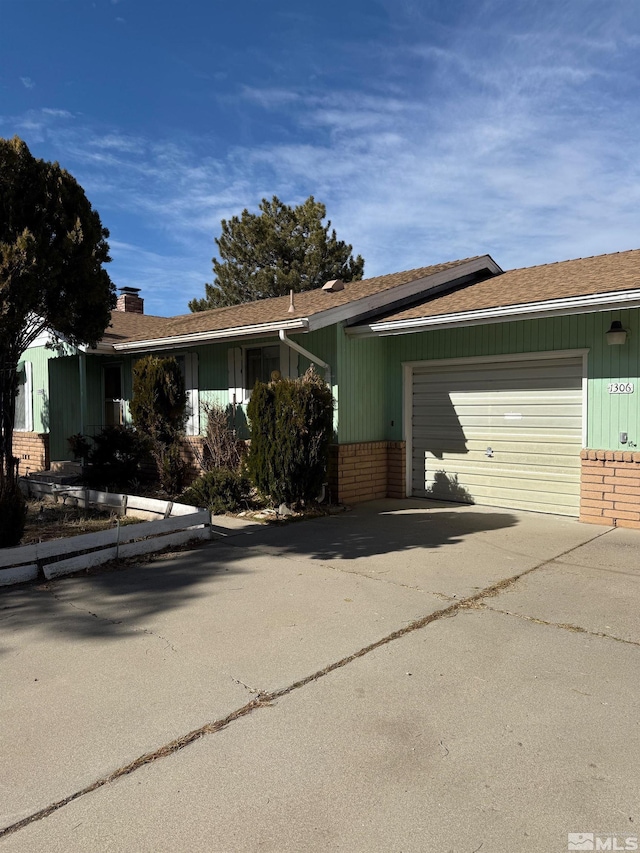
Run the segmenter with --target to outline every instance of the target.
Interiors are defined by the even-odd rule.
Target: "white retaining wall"
[[[40,569],[47,580],[121,558],[151,553],[194,540],[207,540],[211,538],[211,518],[208,510],[182,504],[127,495],[99,492],[79,487],[59,487],[49,484],[29,483],[31,495],[41,497],[53,495],[59,499],[85,507],[92,505],[108,506],[118,510],[122,514],[152,519],[142,523],[116,527],[99,532],[4,549],[0,549],[0,586],[37,579]]]

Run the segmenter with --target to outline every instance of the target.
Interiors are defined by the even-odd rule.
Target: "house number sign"
[[[634,383],[630,382],[613,382],[608,384],[608,394],[631,394],[635,392]]]

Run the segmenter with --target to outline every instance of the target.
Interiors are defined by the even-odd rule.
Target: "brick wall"
[[[332,445],[330,449],[329,481],[332,502],[355,503],[389,497],[405,497],[405,442],[380,441],[338,445]]]
[[[20,476],[49,469],[50,464],[49,445],[49,435],[30,432],[22,432],[14,431],[13,436],[13,454],[19,461],[18,472]]]
[[[202,474],[202,469],[200,463],[202,457],[203,447],[203,436],[184,436],[181,442],[181,455],[183,460],[188,466],[186,481],[190,483]]]
[[[614,526],[640,528],[640,452],[620,451],[583,450],[581,454],[581,475],[580,520],[591,523]]]

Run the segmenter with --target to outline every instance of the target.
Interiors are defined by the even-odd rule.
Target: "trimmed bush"
[[[118,491],[126,491],[128,484],[139,478],[141,467],[148,456],[148,444],[142,436],[134,430],[125,426],[110,426],[103,429],[92,438],[94,443],[88,455],[90,466],[85,474],[88,484],[95,488],[106,488]]]
[[[187,467],[182,457],[180,445],[187,416],[187,397],[184,380],[179,366],[175,358],[160,358],[150,355],[138,360],[133,369],[133,392],[130,408],[133,423],[138,431],[149,438],[151,452],[156,464],[158,478],[163,489],[169,495],[177,494],[183,487]]]
[[[130,410],[133,423],[138,430],[165,444],[171,444],[179,434],[183,432],[187,415],[186,411],[187,399],[184,380],[179,366],[175,358],[161,358],[150,355],[139,360],[133,367],[133,391]]]
[[[250,495],[251,485],[249,479],[236,472],[222,468],[207,472],[196,480],[180,497],[178,502],[208,508],[213,514],[222,514],[226,512],[234,512],[247,508],[250,503]]]
[[[333,402],[330,389],[311,367],[302,378],[296,379],[283,379],[265,384],[257,381],[247,410],[251,429],[251,441],[247,462],[248,473],[258,490],[276,503],[296,504],[307,503],[316,499],[326,478],[329,446],[332,434],[333,418]]]

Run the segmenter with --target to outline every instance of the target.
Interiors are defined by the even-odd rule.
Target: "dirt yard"
[[[119,518],[121,526],[140,522],[140,518],[117,516],[112,509],[86,508],[50,502],[28,501],[28,511],[25,529],[21,544],[27,544],[100,531],[113,527]]]

